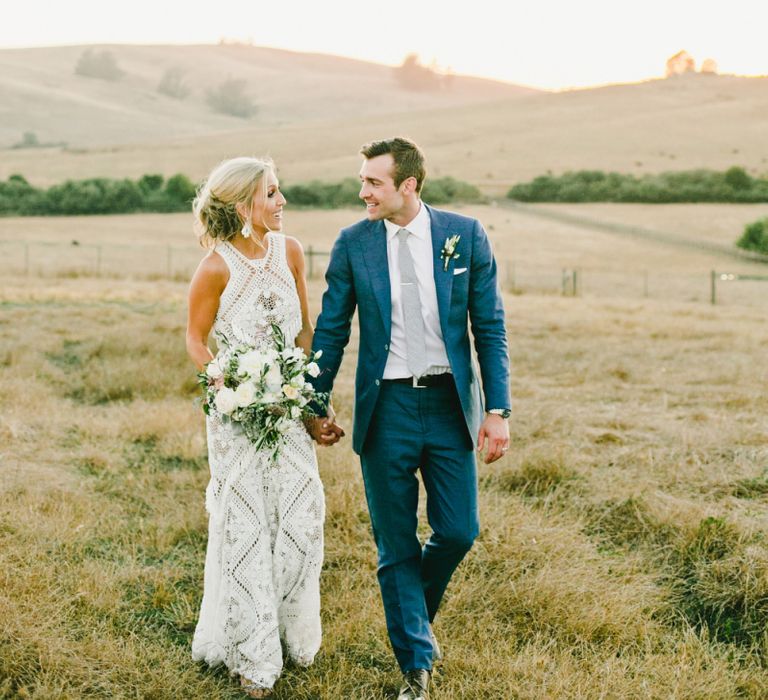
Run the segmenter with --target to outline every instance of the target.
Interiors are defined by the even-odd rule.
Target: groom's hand
[[[316,416],[308,419],[305,424],[310,435],[319,445],[326,446],[332,445],[339,441],[341,437],[345,437],[345,431],[335,421],[335,417],[323,416]]]
[[[505,454],[509,446],[509,431],[508,420],[499,415],[491,414],[487,414],[480,428],[478,435],[478,451],[482,452],[487,443],[487,452],[484,461],[487,464],[494,462]]]

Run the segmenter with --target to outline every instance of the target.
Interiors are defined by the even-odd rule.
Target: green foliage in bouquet
[[[311,403],[324,400],[325,394],[316,391],[305,375],[318,376],[319,368],[315,361],[322,353],[316,352],[308,359],[301,347],[287,347],[284,335],[278,326],[273,323],[266,330],[274,342],[265,347],[244,345],[233,347],[223,343],[224,348],[216,358],[207,364],[205,370],[197,375],[204,392],[202,406],[206,415],[216,414],[225,422],[231,422],[259,449],[271,450],[273,459],[277,457],[282,436],[297,421],[301,421],[314,414]]]

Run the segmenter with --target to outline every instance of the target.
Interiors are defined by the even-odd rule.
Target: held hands
[[[479,430],[477,448],[479,452],[482,452],[487,443],[487,452],[484,459],[485,464],[489,464],[497,460],[505,454],[509,446],[509,428],[507,420],[499,415],[491,414],[487,414]]]
[[[329,446],[333,445],[346,435],[342,427],[337,424],[335,420],[335,413],[329,405],[327,416],[320,416],[310,417],[305,420],[305,425],[311,437],[321,446]]]

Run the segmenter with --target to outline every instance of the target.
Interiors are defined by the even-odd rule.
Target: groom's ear
[[[408,195],[412,194],[416,191],[417,185],[417,181],[415,177],[409,177],[402,181],[400,188],[403,195],[407,194]]]

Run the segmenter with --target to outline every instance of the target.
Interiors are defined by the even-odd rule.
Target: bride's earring
[[[241,230],[241,233],[244,238],[248,238],[254,233],[252,228],[250,219],[247,219],[244,224]]]

